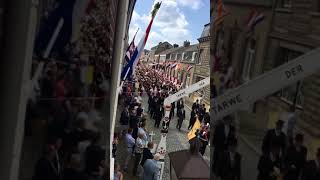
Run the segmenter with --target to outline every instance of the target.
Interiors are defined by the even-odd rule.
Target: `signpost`
[[[320,47],[319,49],[314,50],[272,70],[271,71],[260,76],[234,89],[229,91],[222,95],[216,98],[211,100],[211,104],[215,104],[211,106],[211,121],[220,119],[227,115],[231,114],[238,110],[242,107],[254,102],[257,100],[275,92],[280,89],[298,81],[314,73],[319,72],[320,68]]]

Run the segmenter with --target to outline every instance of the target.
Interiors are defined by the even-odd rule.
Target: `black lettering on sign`
[[[302,65],[298,64],[300,65],[297,65],[297,66],[285,71],[285,76],[286,74],[287,79],[289,79],[303,72],[304,71]]]
[[[216,105],[218,106],[214,107],[213,108],[213,109],[216,114],[224,110],[230,109],[233,106],[243,102],[242,98],[241,97],[239,93],[238,95],[237,95],[226,100]]]
[[[175,95],[178,97],[180,97],[185,94],[185,91],[181,92],[182,93]]]

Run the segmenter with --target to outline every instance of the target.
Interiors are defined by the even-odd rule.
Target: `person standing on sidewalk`
[[[237,151],[237,140],[235,139],[231,140],[230,139],[228,146],[228,150],[224,152],[221,156],[219,156],[218,162],[219,166],[217,172],[217,176],[222,178],[220,179],[223,180],[240,180],[241,178],[241,161],[242,157]]]
[[[213,140],[214,151],[213,158],[213,172],[216,172],[217,170],[217,164],[218,158],[226,149],[227,151],[227,146],[230,140],[235,139],[236,130],[234,126],[232,125],[231,124],[233,120],[233,119],[231,116],[227,116],[223,118],[223,123],[221,123],[217,124],[214,131]]]
[[[278,120],[276,123],[276,127],[277,128],[268,130],[263,140],[262,148],[262,152],[265,154],[269,154],[270,152],[271,145],[275,143],[281,146],[280,149],[281,154],[284,154],[286,149],[287,143],[287,139],[286,135],[282,131],[284,123],[284,121],[282,120]]]
[[[147,147],[143,149],[143,154],[141,162],[141,166],[143,167],[146,160],[149,159],[153,159],[154,157],[151,152],[152,148],[153,150],[154,144],[153,142],[148,142]]]
[[[124,170],[127,171],[129,162],[130,161],[134,151],[135,144],[135,140],[132,136],[133,129],[129,128],[126,135],[127,152],[127,156],[125,161]]]
[[[307,149],[304,145],[303,147],[303,135],[301,134],[297,134],[295,138],[295,144],[290,146],[287,150],[284,161],[285,163],[286,173],[284,177],[284,180],[299,180],[299,178],[301,174],[302,168],[305,166],[307,157]]]
[[[317,150],[316,155],[316,159],[314,160],[310,160],[305,167],[301,180],[316,180],[320,179],[320,146]]]
[[[146,143],[143,139],[143,134],[138,134],[138,138],[136,139],[135,146],[135,150],[134,148],[135,154],[133,170],[133,175],[136,176],[137,176],[138,167],[141,161],[143,151],[143,147],[144,148]]]
[[[180,105],[180,107],[177,111],[178,121],[176,127],[180,132],[181,126],[182,128],[183,121],[185,118],[185,112],[183,104],[181,107]]]
[[[276,143],[272,143],[270,149],[270,153],[266,153],[261,156],[258,163],[258,171],[259,171],[257,180],[275,180],[282,179],[283,167],[283,159],[281,155],[281,145]]]

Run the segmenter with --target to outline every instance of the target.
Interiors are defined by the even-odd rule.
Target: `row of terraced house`
[[[199,43],[191,45],[189,41],[185,41],[182,46],[175,44],[171,45],[170,43],[166,42],[160,42],[157,46],[153,47],[149,53],[141,58],[146,62],[160,64],[164,65],[169,63],[172,64],[177,63],[177,68],[165,68],[165,72],[172,77],[177,78],[182,86],[182,88],[186,88],[195,83],[205,78],[210,76],[209,60],[210,54],[210,24],[205,24],[201,35],[198,39]],[[193,102],[197,100],[197,99],[208,107],[210,107],[210,88],[208,85],[207,87],[194,93],[190,95],[190,98],[187,98],[189,102]]]

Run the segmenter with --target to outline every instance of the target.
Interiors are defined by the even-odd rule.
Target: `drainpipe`
[[[5,23],[3,23],[4,34],[3,38],[4,42],[4,46],[2,50],[2,58],[0,68],[1,76],[0,74],[1,83],[5,88],[1,90],[0,99],[1,97],[1,105],[0,112],[1,116],[0,137],[0,157],[1,161],[0,166],[0,179],[7,180],[18,180],[22,145],[24,136],[24,129],[26,106],[29,95],[29,91],[31,83],[30,78],[32,61],[32,57],[37,19],[37,11],[38,1],[36,0],[23,1],[15,0],[11,0],[9,1],[5,1],[4,6],[5,11],[3,15]]]
[[[127,15],[129,3],[129,0],[120,0],[122,1],[118,1],[117,16],[115,40],[112,64],[111,88],[110,101],[108,102],[111,102],[110,107],[110,128],[111,126],[110,133],[110,140],[109,145],[107,144],[108,148],[110,148],[109,152],[110,164],[110,180],[114,180],[114,160],[112,157],[112,146],[113,138],[115,127],[116,116],[117,112],[118,100],[120,80],[122,65],[123,60],[124,56],[125,39],[127,32]]]

